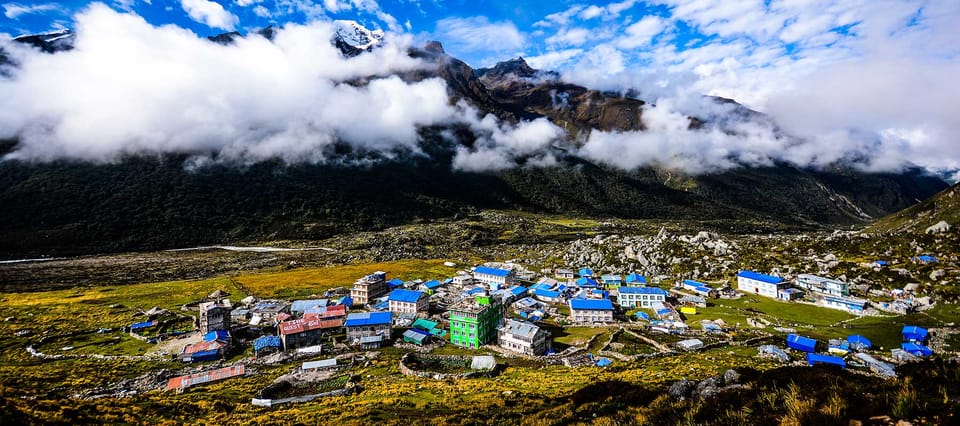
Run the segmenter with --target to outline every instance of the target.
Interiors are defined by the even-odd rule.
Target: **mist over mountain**
[[[319,238],[348,230],[371,229],[415,221],[460,218],[486,208],[609,217],[700,221],[713,226],[746,231],[779,228],[805,229],[863,223],[911,205],[945,188],[947,183],[903,157],[894,164],[870,145],[825,147],[824,142],[791,136],[769,117],[728,99],[704,96],[643,99],[643,90],[605,91],[570,83],[554,72],[535,69],[520,57],[478,70],[447,54],[439,41],[416,46],[409,35],[371,31],[352,21],[318,22],[203,38],[177,27],[151,25],[138,16],[95,5],[77,17],[77,30],[0,41],[4,64],[0,66],[0,139],[4,140],[0,170],[0,204],[8,207],[0,232],[0,257],[162,248],[230,241]]]

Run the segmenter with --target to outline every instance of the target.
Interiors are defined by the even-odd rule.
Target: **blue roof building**
[[[424,293],[419,291],[402,289],[395,289],[389,294],[388,301],[397,301],[401,302],[416,303],[422,296],[423,298]]]
[[[806,358],[808,364],[812,366],[816,364],[823,364],[836,365],[844,369],[846,365],[844,360],[841,358],[836,356],[824,355],[813,353],[807,353]]]
[[[626,277],[625,281],[628,286],[645,285],[648,283],[646,277],[637,273],[632,273]]]
[[[404,285],[404,281],[398,278],[394,278],[386,282],[388,289],[394,289],[400,287]]]
[[[440,288],[441,284],[438,280],[431,280],[424,283],[423,282],[423,287],[427,289],[429,291],[434,291]]]
[[[575,283],[578,287],[585,288],[595,288],[599,286],[596,280],[589,277],[582,277],[577,279]]]
[[[483,266],[479,266],[474,269],[474,274],[484,274],[496,276],[501,277],[507,277],[512,271],[508,270]]]
[[[907,341],[915,341],[921,343],[925,341],[928,335],[928,331],[927,329],[912,325],[908,325],[903,327],[902,331],[903,339]]]
[[[622,308],[633,308],[638,307],[649,308],[656,302],[662,303],[666,300],[667,292],[662,289],[655,287],[621,287],[618,291],[618,302]]]
[[[934,256],[930,255],[920,255],[915,258],[915,261],[919,263],[927,264],[932,263],[937,263],[938,259]]]
[[[622,277],[619,275],[601,275],[601,281],[604,285],[609,286],[616,287],[622,285]]]
[[[203,341],[209,342],[213,341],[228,342],[230,339],[229,331],[228,333],[226,330],[216,330],[208,332],[204,336]]]
[[[592,277],[593,273],[592,269],[586,267],[584,268],[579,269],[578,274],[581,277]]]
[[[852,335],[847,337],[847,341],[852,349],[857,350],[863,350],[868,349],[872,347],[872,342],[864,336],[860,335]]]
[[[574,299],[569,301],[570,313],[572,321],[577,322],[587,322],[591,323],[598,322],[613,322],[613,305],[609,299]]]
[[[353,303],[353,298],[349,296],[344,296],[338,300],[337,304],[346,306],[347,308],[352,307]]]
[[[786,337],[786,342],[788,347],[797,350],[805,352],[815,352],[816,348],[817,340],[798,335],[792,334],[788,334]]]
[[[788,284],[781,278],[759,273],[753,271],[745,270],[737,273],[737,278],[738,290],[743,292],[756,294],[772,298],[781,298],[781,290],[788,288]]]
[[[901,344],[901,349],[914,355],[924,357],[932,355],[932,350],[928,347],[921,344],[916,343],[912,342],[906,342]]]
[[[392,312],[362,312],[360,313],[354,313],[348,314],[346,321],[344,324],[345,327],[358,327],[378,325],[388,325],[392,324]]]
[[[543,301],[549,302],[553,302],[558,300],[561,294],[555,291],[540,289],[536,289],[534,292],[534,296],[539,299]]]

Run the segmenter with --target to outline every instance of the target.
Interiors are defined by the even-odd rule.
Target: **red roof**
[[[291,315],[284,312],[281,312],[275,316],[278,321],[283,321],[291,317]]]
[[[176,377],[169,379],[166,389],[171,390],[179,388],[185,388],[194,385],[216,381],[238,376],[244,375],[245,371],[244,364],[239,365],[190,375]]]
[[[316,318],[306,318],[283,322],[279,326],[280,334],[287,335],[318,329],[326,329],[339,327],[343,325],[343,319],[331,319],[327,320]]]
[[[206,341],[198,343],[186,345],[181,353],[189,354],[211,350],[217,350],[225,347],[226,345],[219,341]]]

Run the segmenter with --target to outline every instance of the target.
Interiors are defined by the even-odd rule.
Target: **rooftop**
[[[660,295],[665,296],[668,294],[665,290],[655,287],[623,287],[619,289],[619,294],[637,294]]]
[[[585,299],[574,299],[570,301],[570,308],[577,310],[613,310],[613,305],[609,299],[599,299],[595,300]]]
[[[783,278],[776,277],[747,270],[743,270],[737,274],[737,276],[757,281],[759,281],[771,284],[777,284],[783,282]]]
[[[514,335],[530,339],[533,339],[540,330],[538,326],[528,322],[508,319],[500,329],[500,331]]]
[[[474,269],[474,274],[482,274],[491,275],[499,277],[505,277],[509,275],[511,271],[503,269],[489,267],[483,266],[479,266]]]
[[[348,315],[344,326],[349,327],[375,325],[392,324],[392,312],[375,312],[371,313],[365,312],[361,313],[353,313]]]
[[[419,291],[402,289],[394,289],[390,294],[388,300],[393,301],[411,303],[416,303],[420,298],[424,296],[424,293]]]

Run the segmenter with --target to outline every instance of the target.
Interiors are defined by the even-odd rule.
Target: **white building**
[[[395,289],[389,294],[388,301],[389,311],[398,314],[403,314],[407,313],[414,314],[421,312],[425,312],[429,311],[429,296],[425,293],[420,291],[401,289]]]
[[[613,305],[609,299],[592,300],[584,299],[572,299],[569,303],[571,320],[574,322],[586,322],[590,323],[597,322],[613,322]]]
[[[809,274],[800,274],[797,278],[796,283],[797,287],[809,290],[814,292],[826,294],[834,296],[849,296],[850,292],[848,283],[841,281]]]
[[[863,299],[848,297],[844,297],[828,295],[818,295],[816,298],[819,305],[829,308],[841,310],[857,315],[864,315],[865,311],[868,306],[868,301]]]
[[[788,288],[790,285],[781,278],[746,270],[738,273],[737,277],[738,289],[743,292],[756,294],[772,298],[779,298],[780,294],[780,290]]]
[[[502,327],[498,328],[498,344],[503,348],[515,352],[523,354],[537,356],[542,355],[552,347],[552,344],[549,332],[530,323],[509,319],[507,319]]]
[[[465,274],[454,276],[452,282],[454,285],[465,286],[469,286],[475,283],[474,279],[471,275]]]
[[[630,308],[641,307],[646,308],[651,307],[654,302],[665,302],[667,296],[667,292],[659,288],[653,287],[620,287],[618,290],[618,302],[622,308]]]
[[[515,272],[511,270],[502,269],[483,266],[477,266],[473,272],[473,276],[476,282],[487,286],[492,289],[510,286],[516,282]]]

